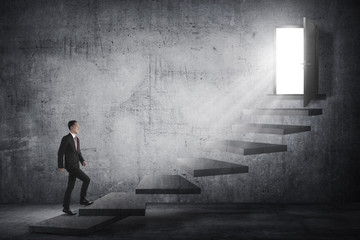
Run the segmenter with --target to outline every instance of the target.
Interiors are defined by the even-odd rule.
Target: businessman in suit
[[[70,210],[70,200],[71,194],[75,184],[76,178],[79,178],[83,183],[81,188],[80,199],[80,205],[89,205],[93,203],[85,198],[90,181],[90,179],[80,168],[79,161],[84,166],[88,165],[87,164],[82,155],[80,149],[80,139],[76,136],[79,132],[80,127],[77,121],[73,120],[68,122],[68,126],[70,133],[62,138],[60,146],[58,152],[58,168],[60,168],[60,172],[67,170],[69,174],[67,188],[65,192],[63,203],[63,212],[64,212],[70,215],[75,215],[76,213]],[[64,164],[63,157],[65,154],[65,167]]]

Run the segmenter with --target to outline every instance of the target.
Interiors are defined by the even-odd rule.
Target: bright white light
[[[304,69],[303,65],[304,59],[304,28],[276,28],[276,94],[304,94]]]

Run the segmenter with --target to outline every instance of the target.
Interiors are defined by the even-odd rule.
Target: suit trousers
[[[67,170],[69,173],[67,189],[66,189],[63,202],[63,207],[69,209],[70,204],[70,200],[71,194],[75,184],[76,180],[76,178],[79,178],[83,183],[81,188],[80,199],[80,200],[84,199],[87,193],[87,190],[90,182],[90,178],[79,168],[75,168],[71,169],[67,169]]]

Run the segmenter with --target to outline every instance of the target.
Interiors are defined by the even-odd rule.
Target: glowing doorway
[[[304,94],[304,29],[297,27],[286,27],[282,28],[276,28],[276,94]]]
[[[318,31],[315,25],[311,21],[304,17],[303,22],[303,28],[299,27],[288,27],[276,28],[275,39],[276,56],[275,81],[275,94],[290,94],[303,95],[303,107],[307,106],[311,100],[316,99],[318,96],[319,75],[318,54]]]

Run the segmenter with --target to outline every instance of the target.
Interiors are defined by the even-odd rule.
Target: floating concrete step
[[[268,94],[267,97],[268,97],[275,100],[302,100],[304,99],[304,95],[302,94]],[[317,94],[313,100],[325,100],[326,98],[326,94]]]
[[[281,115],[300,116],[306,116],[321,115],[322,113],[322,109],[297,109],[293,108],[289,109],[270,109],[262,108],[264,109],[245,110],[244,111],[245,114],[262,115]]]
[[[272,134],[283,135],[297,133],[309,131],[311,131],[311,126],[291,125],[267,124],[238,124],[232,126],[232,130],[237,132],[248,133],[253,133]]]
[[[256,142],[250,142],[235,140],[222,140],[220,141],[216,141],[211,144],[211,146],[218,148],[223,151],[230,152],[238,154],[247,155],[258,154],[267,153],[280,152],[287,151],[287,145],[273,144],[264,143]]]
[[[111,224],[123,218],[119,216],[114,217],[104,216],[82,216],[80,217],[76,215],[72,216],[65,214],[57,216],[40,222],[29,226],[29,232],[44,233],[56,234],[69,235],[87,235],[95,232],[110,224]]]
[[[177,161],[184,169],[195,177],[207,176],[222,175],[228,174],[247,173],[248,171],[248,166],[221,161],[205,158],[178,158]]]
[[[95,201],[92,205],[84,207],[79,209],[79,216],[120,216],[124,217],[131,216],[144,216],[145,212],[147,199],[143,196],[139,196],[132,192],[131,193],[121,192],[112,192]]]
[[[201,190],[200,188],[179,175],[168,175],[152,176],[148,175],[143,178],[140,182],[136,189],[136,194],[200,194]]]

